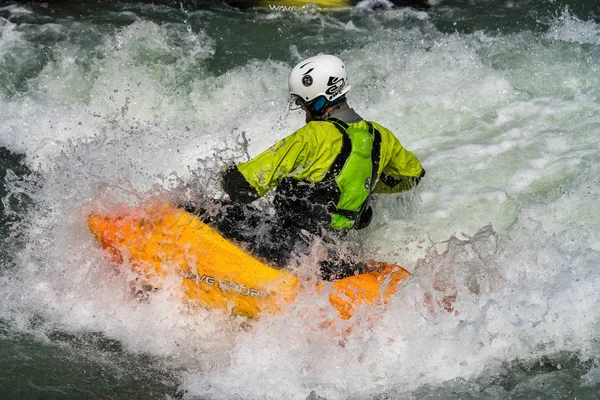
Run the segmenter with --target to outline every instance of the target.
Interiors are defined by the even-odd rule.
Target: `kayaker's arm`
[[[381,175],[373,191],[375,193],[398,193],[410,190],[418,185],[425,172],[419,160],[414,153],[404,148],[395,136],[388,131],[382,129],[382,134],[386,134],[389,139],[385,142],[392,147],[388,150],[391,155],[383,167]]]
[[[222,175],[223,188],[233,201],[243,203],[249,203],[259,198],[276,186],[279,180],[294,171],[297,167],[302,166],[306,158],[307,148],[304,135],[300,130],[279,141],[274,145],[251,160],[234,166],[229,166]]]

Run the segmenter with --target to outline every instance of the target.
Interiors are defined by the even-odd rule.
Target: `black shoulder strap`
[[[342,127],[345,131],[346,130],[349,128],[349,125],[345,122],[337,118],[333,117],[329,117],[326,121],[331,122]]]
[[[380,152],[381,144],[381,135],[379,131],[375,128],[371,122],[367,121],[368,126],[370,134],[373,135],[374,139],[371,156],[372,163],[373,165],[372,170],[371,185],[371,189],[374,187],[376,179],[377,179],[380,161],[381,151]]]
[[[352,144],[349,136],[346,131],[349,126],[345,122],[340,120],[336,118],[330,118],[326,121],[332,122],[342,135],[342,147],[340,153],[336,157],[333,162],[329,170],[325,176],[323,180],[324,181],[335,179],[342,169],[351,153],[352,149]]]

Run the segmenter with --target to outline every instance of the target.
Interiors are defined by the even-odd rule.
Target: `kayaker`
[[[375,122],[365,120],[349,106],[346,95],[350,89],[347,70],[343,61],[332,55],[318,55],[302,61],[293,68],[289,76],[290,103],[291,109],[302,109],[306,116],[306,125],[247,162],[227,167],[221,175],[223,188],[232,202],[223,207],[213,221],[219,230],[227,237],[247,242],[253,252],[279,266],[285,266],[294,252],[300,253],[307,252],[312,234],[328,244],[338,242],[349,230],[366,228],[371,221],[373,212],[370,203],[372,193],[397,193],[413,189],[426,173],[414,153],[405,149],[391,131]],[[337,279],[365,271],[365,264],[337,254],[329,254],[326,260],[321,260],[321,274],[324,279]],[[263,196],[274,189],[273,204],[276,213],[270,217],[259,209],[247,205]]]

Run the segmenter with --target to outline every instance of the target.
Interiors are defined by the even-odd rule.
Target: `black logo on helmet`
[[[330,96],[334,96],[340,93],[345,86],[345,80],[342,78],[330,76],[328,81],[327,84],[328,88],[325,93]]]
[[[313,82],[313,78],[309,75],[304,75],[302,78],[302,82],[305,87],[307,87],[311,86]]]

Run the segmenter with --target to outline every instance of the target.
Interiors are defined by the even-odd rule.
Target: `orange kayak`
[[[126,212],[113,215],[89,215],[88,225],[97,242],[117,262],[132,268],[155,287],[160,287],[160,281],[175,274],[181,279],[181,287],[185,298],[195,304],[253,318],[263,313],[273,314],[281,311],[286,304],[294,301],[302,290],[298,277],[287,271],[275,268],[256,258],[232,242],[224,238],[213,228],[205,224],[195,215],[167,204],[152,204],[130,209]],[[410,273],[398,265],[373,262],[368,262],[372,269],[368,272],[336,281],[327,286],[330,305],[335,308],[342,319],[350,319],[357,309],[366,305],[381,307],[397,292],[401,283],[409,277]],[[315,284],[317,293],[326,289],[324,284]]]

